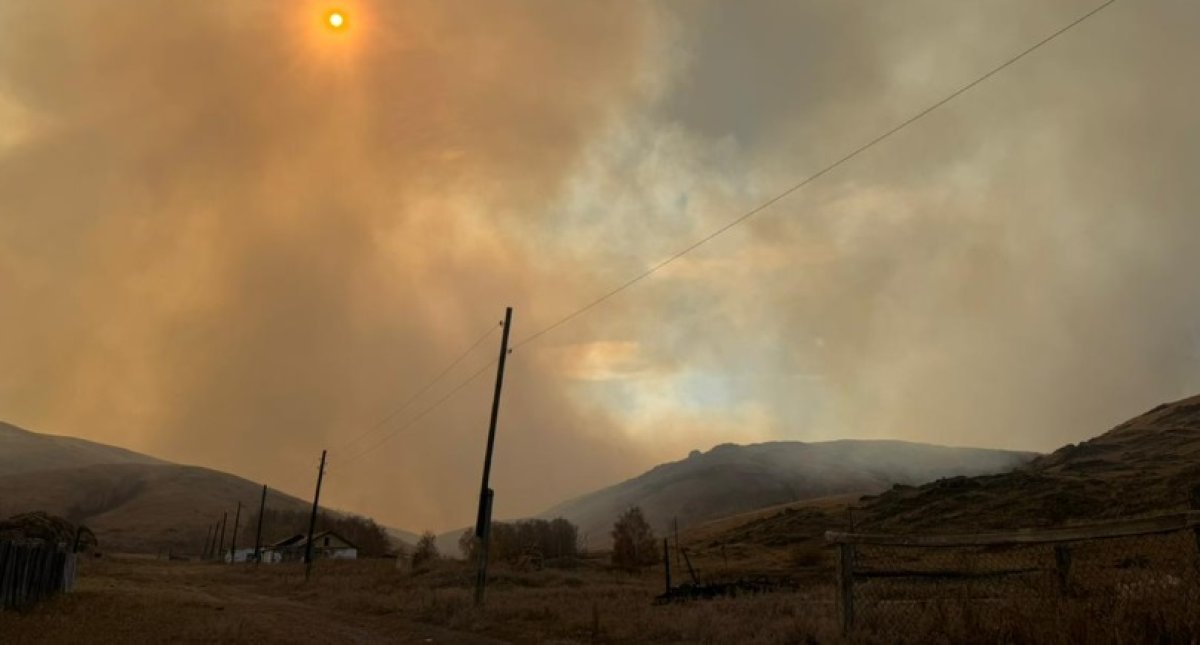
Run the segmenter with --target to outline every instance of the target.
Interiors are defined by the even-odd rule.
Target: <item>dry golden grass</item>
[[[632,575],[610,571],[598,560],[585,561],[575,568],[522,571],[502,566],[494,567],[485,609],[476,608],[472,600],[473,570],[463,562],[445,561],[419,571],[399,571],[389,561],[319,562],[307,584],[300,565],[242,566],[138,560],[86,561],[76,593],[53,600],[24,615],[0,614],[0,632],[5,642],[262,642],[647,643],[743,643],[773,645],[796,643],[966,643],[1193,642],[1200,633],[1200,619],[1182,595],[1173,591],[1153,598],[1141,593],[1060,599],[1051,596],[1032,604],[956,599],[928,601],[889,598],[888,603],[862,604],[860,626],[845,638],[839,633],[833,605],[832,575],[794,591],[665,605],[651,603],[661,589],[661,570]]]
[[[572,570],[517,571],[503,566],[493,567],[485,610],[473,606],[473,571],[463,562],[443,561],[433,568],[401,576],[379,576],[380,571],[363,563],[324,570],[307,593],[320,594],[329,589],[347,611],[398,612],[418,620],[462,631],[487,634],[517,642],[558,643],[795,643],[797,635],[820,634],[827,639],[834,635],[827,606],[810,613],[798,594],[771,594],[733,599],[654,606],[651,599],[662,591],[661,570],[634,574],[610,571],[593,562]]]

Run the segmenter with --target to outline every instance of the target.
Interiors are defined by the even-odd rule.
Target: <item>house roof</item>
[[[313,537],[314,545],[326,536],[331,536],[336,538],[342,542],[348,547],[357,549],[357,546],[342,536],[333,531],[323,531],[314,535]],[[305,545],[307,541],[302,541],[301,546]]]
[[[304,534],[297,534],[268,545],[268,548],[277,549],[296,545],[304,542],[305,538]]]
[[[305,535],[301,534],[297,534],[266,546],[267,548],[274,549],[297,548],[305,548],[307,545],[307,539]],[[329,536],[334,537],[344,543],[347,547],[357,549],[357,546],[342,536],[333,531],[323,531],[313,536],[314,545],[317,545],[325,537]]]

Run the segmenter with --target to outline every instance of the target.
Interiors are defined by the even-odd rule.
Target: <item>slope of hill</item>
[[[231,539],[237,502],[242,502],[240,546],[252,542],[249,520],[257,514],[262,485],[233,475],[206,468],[174,464],[120,448],[67,437],[38,434],[0,422],[0,518],[31,511],[44,511],[87,526],[97,535],[101,550],[123,552],[172,552],[180,554],[197,554],[202,551],[208,529],[228,511],[226,543]],[[270,510],[308,512],[312,503],[271,489],[266,502]],[[264,540],[274,540],[284,536],[264,535]]]
[[[96,464],[165,464],[161,460],[121,448],[70,437],[34,433],[0,421],[0,474],[5,475],[54,469],[86,466]]]
[[[844,441],[812,443],[776,442],[742,446],[725,443],[705,453],[694,451],[687,459],[660,465],[636,478],[555,506],[543,513],[542,517],[564,517],[580,526],[581,533],[603,541],[615,518],[629,506],[640,505],[656,532],[665,530],[674,517],[683,526],[780,504],[840,494],[880,492],[895,483],[917,484],[948,476],[1004,472],[1025,464],[1036,455],[1030,453],[940,446],[896,441]]]
[[[1120,517],[1187,508],[1191,489],[1200,484],[1200,395],[1160,406],[1117,426],[1104,434],[1076,445],[1068,445],[1010,473],[978,477],[954,477],[918,487],[897,487],[882,495],[864,500],[865,526],[892,531],[969,529],[974,527],[997,528],[1052,525],[1067,521]]]
[[[204,468],[163,463],[154,464],[116,463],[18,473],[0,477],[0,510],[6,515],[35,510],[41,510],[86,525],[96,534],[102,549],[111,551],[200,553],[209,527],[228,510],[228,540],[232,537],[234,510],[239,500],[243,505],[241,534],[245,537],[248,518],[257,512],[262,485],[232,475]],[[272,490],[267,503],[273,508],[303,511],[310,505],[297,498]]]

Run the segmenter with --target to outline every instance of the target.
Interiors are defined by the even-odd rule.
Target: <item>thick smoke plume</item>
[[[471,520],[491,387],[489,371],[444,407],[381,445],[378,440],[496,355],[494,336],[440,387],[372,435],[346,447],[515,305],[519,340],[894,124],[1083,13],[1092,3],[826,2],[683,3],[372,1],[341,2],[351,20],[344,33],[325,29],[321,2],[13,1],[0,9],[0,417],[43,432],[71,434],[233,472],[307,495],[320,449],[331,449],[328,501],[401,526],[449,528]],[[1117,4],[854,162],[611,301],[514,353],[504,401],[495,481],[501,518],[532,513],[566,497],[722,441],[884,436],[951,444],[1046,450],[1086,438],[1152,404],[1200,390],[1200,291],[1196,291],[1200,150],[1195,118],[1200,7],[1178,1]]]

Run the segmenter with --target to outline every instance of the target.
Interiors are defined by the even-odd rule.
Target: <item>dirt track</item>
[[[303,593],[299,572],[287,587],[281,587],[276,580],[237,574],[220,565],[131,560],[86,563],[74,592],[46,603],[24,614],[0,613],[0,641],[7,643],[144,643],[173,642],[334,643],[458,643],[485,645],[502,641],[416,623],[392,614],[372,614],[341,611],[322,601],[321,593]]]

